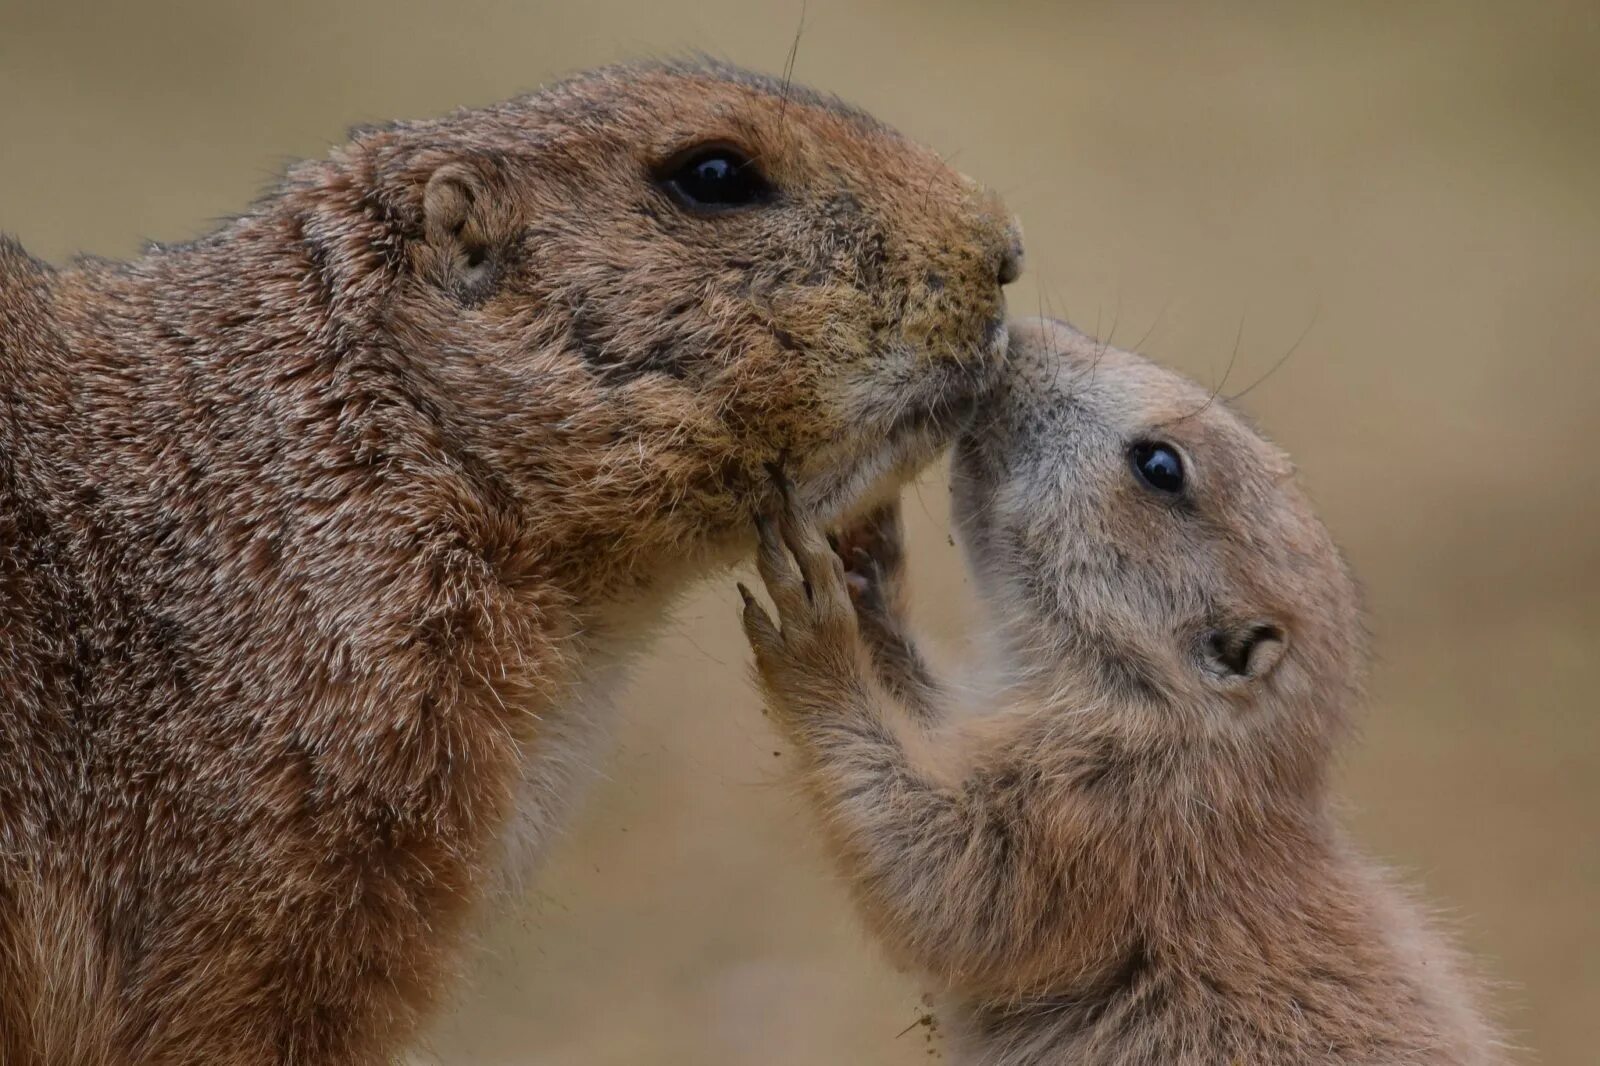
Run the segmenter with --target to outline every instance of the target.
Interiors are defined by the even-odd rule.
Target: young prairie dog
[[[1502,1063],[1502,1051],[1453,952],[1430,930],[1421,910],[1348,843],[1329,810],[1328,764],[1362,674],[1363,642],[1355,585],[1295,480],[1289,460],[1207,391],[1132,354],[1109,349],[1057,322],[1016,323],[1007,372],[955,449],[953,517],[989,618],[993,657],[978,683],[941,684],[923,662],[904,622],[896,512],[887,509],[838,538],[838,555],[797,506],[764,523],[757,560],[777,611],[777,624],[747,593],[744,621],[774,718],[798,750],[805,785],[868,922],[899,960],[941,983],[960,1061],[995,1066],[1300,1066]]]
[[[766,465],[783,458],[807,504],[831,516],[907,477],[944,446],[1005,348],[1002,287],[1019,271],[1019,238],[998,199],[863,112],[811,91],[717,64],[649,64],[596,71],[527,97],[430,121],[363,129],[326,159],[296,164],[276,190],[210,236],[123,263],[84,261],[56,271],[0,238],[0,1061],[7,1066],[341,1066],[390,1062],[436,997],[466,916],[519,850],[535,855],[573,796],[607,686],[689,584],[750,549],[749,516],[767,492]]]

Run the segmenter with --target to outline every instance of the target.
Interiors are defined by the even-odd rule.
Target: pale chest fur
[[[540,716],[533,736],[525,745],[513,812],[502,832],[501,851],[490,888],[491,898],[514,899],[525,891],[540,871],[543,856],[576,811],[610,755],[618,701],[637,665],[669,618],[671,605],[667,596],[644,609],[635,603],[628,611],[609,612],[591,626],[578,650],[576,671],[563,696]]]

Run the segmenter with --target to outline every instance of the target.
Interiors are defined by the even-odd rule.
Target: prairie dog
[[[900,962],[929,974],[942,988],[959,1061],[990,1066],[1298,1066],[1502,1063],[1502,1051],[1456,958],[1413,903],[1350,845],[1329,812],[1328,759],[1359,690],[1365,649],[1355,587],[1336,549],[1295,482],[1291,462],[1206,390],[1133,354],[1107,348],[1055,321],[1014,323],[1008,369],[956,446],[952,478],[954,521],[987,613],[993,660],[978,682],[942,684],[920,656],[903,618],[896,511],[887,508],[838,536],[838,555],[798,504],[765,523],[758,558],[779,622],[747,594],[743,620],[775,721],[798,748],[803,782],[869,924]]]
[[[361,1065],[391,1061],[438,993],[462,924],[517,844],[535,854],[570,798],[603,688],[689,583],[749,550],[749,512],[766,494],[764,466],[783,458],[808,502],[833,515],[905,478],[946,442],[1006,344],[1002,288],[1021,268],[1017,231],[997,198],[863,112],[821,94],[716,64],[667,63],[602,69],[517,100],[427,121],[361,129],[326,159],[300,163],[262,200],[209,236],[122,263],[88,260],[55,270],[0,238],[0,1060],[8,1066]]]

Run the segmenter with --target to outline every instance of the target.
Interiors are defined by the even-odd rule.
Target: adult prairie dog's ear
[[[494,278],[512,229],[504,204],[496,204],[493,187],[478,168],[466,162],[448,162],[439,166],[429,177],[423,196],[423,234],[431,253],[429,274],[435,282],[469,303],[482,298],[493,288]]]
[[[1207,633],[1201,651],[1203,662],[1209,672],[1225,681],[1252,681],[1264,677],[1280,662],[1287,647],[1288,637],[1283,627],[1269,621],[1251,620],[1218,626]]]

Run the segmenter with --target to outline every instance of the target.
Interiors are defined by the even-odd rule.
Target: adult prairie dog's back
[[[747,626],[778,722],[801,749],[804,778],[869,922],[898,958],[941,983],[965,1061],[1002,1066],[1058,1064],[1295,1066],[1496,1063],[1501,1054],[1454,956],[1411,902],[1349,845],[1329,812],[1328,759],[1359,688],[1364,646],[1354,583],[1281,453],[1203,388],[1132,354],[1108,348],[1057,322],[1013,323],[1009,366],[956,447],[952,479],[954,519],[994,633],[991,689],[941,685],[917,651],[904,619],[893,514],[882,513],[839,537],[848,574],[839,573],[798,513],[784,518],[788,555],[770,537],[761,557],[783,629],[748,607]],[[809,599],[792,592],[796,573],[814,587]]]

